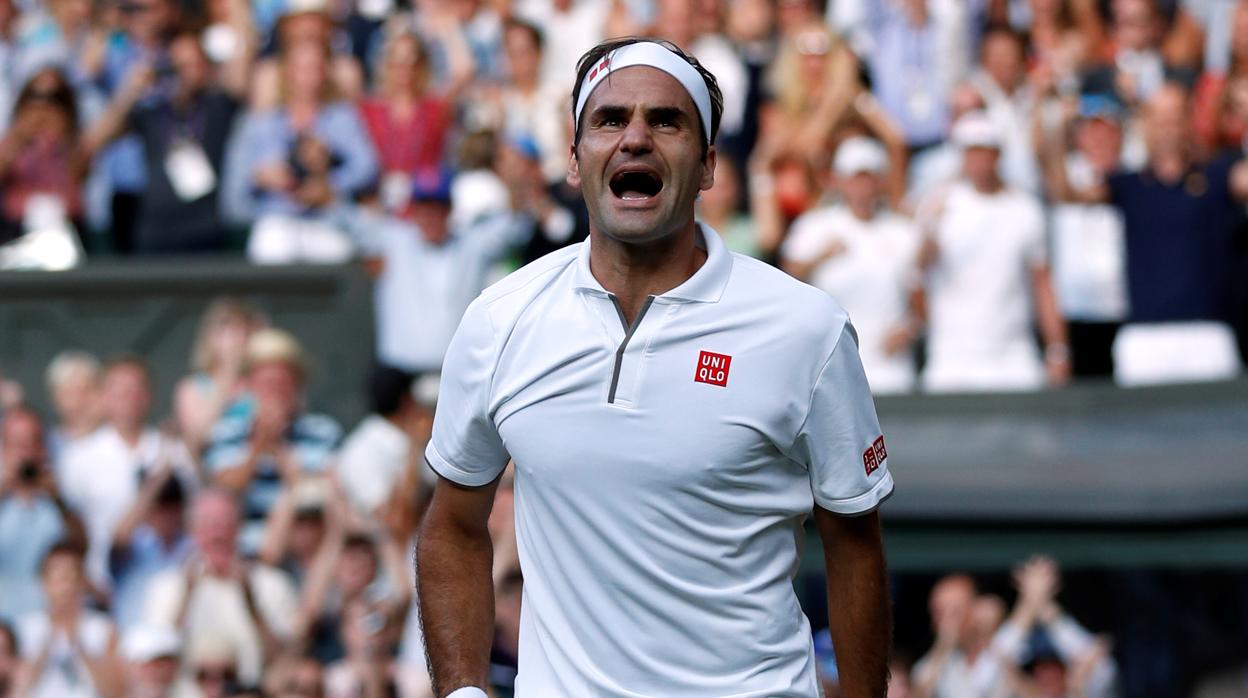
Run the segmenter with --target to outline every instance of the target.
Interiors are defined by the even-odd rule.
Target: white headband
[[[582,82],[574,113],[575,122],[579,128],[581,114],[591,93],[611,72],[633,66],[647,66],[666,72],[681,83],[691,97],[697,109],[705,138],[709,144],[711,136],[711,100],[707,86],[701,75],[691,64],[674,52],[657,43],[650,41],[642,41],[618,48],[603,58],[586,75]]]

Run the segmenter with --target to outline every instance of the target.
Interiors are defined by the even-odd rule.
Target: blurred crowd
[[[465,307],[499,273],[588,236],[588,213],[564,180],[573,132],[568,104],[577,57],[603,38],[634,34],[661,37],[689,50],[718,76],[725,98],[714,187],[700,196],[698,216],[736,251],[761,258],[834,295],[850,312],[875,392],[1029,390],[1091,376],[1137,385],[1237,376],[1248,344],[1248,165],[1248,0],[234,0],[0,0],[0,268],[64,269],[94,257],[243,253],[255,265],[361,262],[374,278],[377,365],[367,386],[371,414],[349,431],[304,399],[310,359],[297,339],[242,302],[222,298],[205,311],[186,377],[175,386],[154,385],[144,358],[65,351],[48,364],[45,387],[56,413],[40,416],[20,399],[41,386],[0,385],[0,696],[425,696],[430,692],[412,598],[411,543],[432,479],[420,455],[430,428],[442,356]],[[1058,570],[1040,558],[1019,566],[1013,609],[957,575],[932,591],[933,649],[914,667],[894,667],[896,696],[1108,696],[1117,673],[1107,646],[1057,607]],[[497,628],[490,679],[503,695],[514,674],[521,580],[506,484],[493,517]],[[825,678],[833,689],[836,665],[824,648]],[[151,413],[169,395],[172,415]]]
[[[501,272],[588,235],[586,208],[564,180],[573,135],[569,99],[578,56],[603,38],[630,34],[660,37],[689,50],[717,75],[725,96],[715,186],[700,197],[699,216],[737,251],[758,256],[835,295],[854,319],[869,378],[876,392],[1027,390],[1094,375],[1131,385],[1220,379],[1238,375],[1248,343],[1245,133],[1248,129],[1248,3],[1229,0],[243,0],[0,0],[0,268],[66,268],[90,256],[243,252],[255,264],[364,262],[376,279],[377,345],[384,362],[411,371],[434,371],[467,302]]]

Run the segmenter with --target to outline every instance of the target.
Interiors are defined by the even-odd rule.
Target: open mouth
[[[664,186],[661,179],[653,173],[645,171],[621,171],[612,177],[609,184],[610,188],[616,197],[625,200],[642,200],[651,198],[658,194]]]

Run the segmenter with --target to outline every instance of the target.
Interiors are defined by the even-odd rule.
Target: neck
[[[972,181],[972,185],[976,191],[982,194],[994,194],[998,192],[1003,188],[1002,181],[998,178],[992,178],[992,179]]]
[[[125,425],[115,424],[114,428],[123,441],[132,447],[137,445],[141,438],[143,431],[143,425]]]
[[[873,205],[869,202],[855,204],[849,204],[849,210],[856,219],[863,221],[869,221],[874,217],[875,209]]]
[[[1187,157],[1178,152],[1167,152],[1158,154],[1151,159],[1151,168],[1155,176],[1159,179],[1166,182],[1174,182],[1180,179],[1186,173],[1188,165]]]
[[[590,265],[592,274],[606,290],[615,295],[627,322],[631,324],[648,297],[664,293],[678,286],[694,274],[706,260],[707,252],[696,245],[697,227],[692,219],[676,233],[648,243],[624,243],[613,239],[598,230],[596,226],[591,227],[591,246]]]

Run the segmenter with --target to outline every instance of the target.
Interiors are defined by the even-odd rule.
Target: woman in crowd
[[[247,342],[253,331],[265,325],[261,314],[234,298],[220,298],[210,305],[202,318],[192,350],[191,363],[194,372],[180,380],[175,390],[174,401],[175,418],[181,435],[191,453],[198,454],[207,442],[209,432],[227,406],[241,395],[243,363]]]
[[[19,93],[13,112],[11,127],[0,142],[0,185],[4,191],[0,199],[0,242],[8,241],[36,228],[72,226],[80,230],[83,211],[81,188],[86,172],[87,162],[79,141],[79,123],[75,94],[63,73],[53,67],[37,72]]]
[[[334,218],[336,204],[348,202],[374,185],[378,160],[354,105],[340,100],[329,75],[331,53],[319,42],[304,41],[283,50],[281,102],[276,109],[247,114],[227,166],[225,200],[235,217],[254,221],[247,254],[253,262],[265,264],[299,262],[340,262],[352,257],[352,244]]]
[[[379,156],[381,172],[380,189],[383,204],[388,210],[397,211],[407,203],[413,173],[439,167],[443,161],[456,97],[473,77],[473,63],[467,47],[457,31],[452,28],[444,42],[451,65],[451,78],[443,89],[433,88],[429,55],[425,45],[416,34],[404,30],[393,33],[385,43],[377,69],[377,90],[360,103],[360,111]]]

